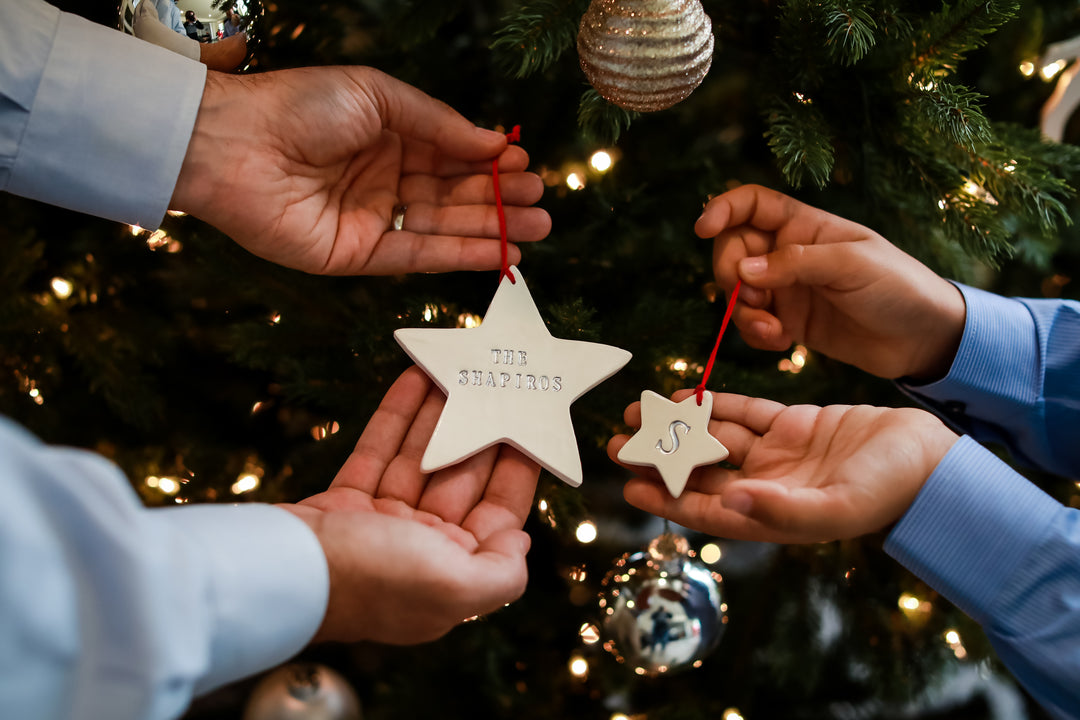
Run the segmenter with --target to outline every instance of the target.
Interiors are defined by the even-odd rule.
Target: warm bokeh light
[[[579,630],[579,635],[584,643],[589,645],[594,644],[600,640],[600,633],[598,628],[596,625],[589,623],[584,623]]]
[[[707,564],[712,564],[718,562],[722,556],[721,548],[716,543],[708,543],[701,548],[700,553],[700,557],[703,562]]]
[[[907,593],[903,593],[898,600],[898,605],[902,610],[911,611],[917,610],[920,606],[920,600],[916,597]]]
[[[608,171],[613,165],[614,160],[611,154],[605,150],[600,150],[593,153],[589,161],[590,166],[598,172],[602,173]]]
[[[457,328],[474,328],[480,326],[482,319],[479,315],[468,313],[462,313],[458,315],[457,322]]]
[[[238,495],[253,491],[259,486],[260,480],[258,476],[253,473],[245,473],[240,475],[230,488],[233,494]]]
[[[172,477],[168,477],[148,476],[145,480],[145,484],[149,487],[156,489],[167,495],[174,495],[179,492],[181,485],[177,479]]]
[[[583,189],[585,186],[585,177],[577,172],[570,172],[566,178],[566,184],[570,189],[575,191]]]
[[[583,679],[588,676],[589,668],[587,660],[581,656],[575,655],[570,659],[569,668],[571,673],[575,678]]]
[[[1040,74],[1044,80],[1049,80],[1056,76],[1066,65],[1065,61],[1061,60],[1056,60],[1044,66],[1040,69]]]
[[[743,716],[740,713],[736,708],[729,708],[724,711],[722,716],[723,720],[744,720]]]
[[[1020,63],[1018,70],[1021,74],[1026,77],[1030,77],[1034,74],[1035,70],[1035,66],[1033,62],[1029,61],[1024,61]]]
[[[73,284],[69,281],[63,278],[58,277],[54,277],[51,281],[50,285],[56,297],[62,300],[70,297],[73,291]]]
[[[597,538],[597,530],[596,525],[592,522],[587,520],[580,523],[576,528],[575,535],[578,541],[584,544],[592,543]]]

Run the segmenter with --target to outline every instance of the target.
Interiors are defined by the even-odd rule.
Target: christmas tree
[[[305,65],[358,64],[375,66],[445,101],[482,127],[522,127],[522,143],[548,188],[541,204],[554,218],[550,238],[525,250],[520,266],[553,336],[614,344],[635,355],[623,370],[575,403],[572,412],[586,479],[576,490],[545,473],[531,521],[530,585],[523,599],[423,647],[315,646],[298,659],[336,669],[356,694],[368,720],[424,718],[1012,718],[1044,716],[998,661],[978,626],[881,552],[882,537],[786,548],[684,533],[699,563],[722,575],[726,621],[717,646],[698,666],[644,674],[606,652],[599,599],[618,557],[641,549],[666,529],[661,521],[632,509],[620,497],[627,473],[607,460],[603,446],[622,426],[622,410],[646,388],[664,395],[699,382],[726,304],[711,275],[711,244],[691,231],[706,198],[743,183],[760,183],[871,227],[946,276],[1005,294],[1080,297],[1070,279],[1080,268],[1074,189],[1080,180],[1078,129],[1066,124],[1061,144],[1040,133],[1040,113],[1054,90],[1048,47],[1080,33],[1080,13],[1073,2],[810,0],[703,3],[715,41],[709,72],[687,98],[662,112],[634,113],[604,100],[583,74],[575,45],[587,0],[272,2],[250,2],[251,73]],[[319,491],[330,481],[390,383],[410,362],[391,335],[400,327],[468,327],[480,322],[498,283],[497,272],[376,278],[331,278],[306,275],[256,259],[195,218],[172,216],[153,234],[4,196],[0,246],[0,410],[50,442],[93,448],[118,463],[147,504],[291,501]],[[753,350],[727,334],[709,387],[787,402],[912,404],[896,387],[798,347],[780,355]],[[190,718],[240,718],[258,677],[197,700]],[[1026,473],[1061,502],[1080,507],[1077,483]],[[93,19],[116,26],[115,7],[104,2]]]

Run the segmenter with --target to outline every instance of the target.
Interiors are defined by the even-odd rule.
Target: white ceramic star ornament
[[[707,431],[712,412],[713,396],[708,390],[702,393],[702,404],[698,405],[696,392],[677,404],[654,392],[646,390],[641,395],[642,426],[619,451],[617,457],[621,462],[652,467],[658,471],[672,496],[678,498],[683,491],[694,468],[726,459],[730,452]]]
[[[544,324],[520,272],[512,265],[509,270],[516,283],[504,276],[479,327],[466,329],[422,328],[398,329],[394,334],[399,344],[449,397],[420,463],[425,473],[444,468],[502,441],[515,447],[573,487],[582,483],[582,469],[569,409],[570,403],[621,369],[632,357],[628,351],[604,344],[553,338]]]

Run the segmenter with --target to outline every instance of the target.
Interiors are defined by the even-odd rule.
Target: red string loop
[[[695,392],[698,406],[702,404],[707,382],[715,361],[719,346],[732,314],[738,293],[741,286],[741,278],[736,283],[729,298],[719,333],[707,363],[702,379]]]
[[[492,165],[492,175],[494,192],[499,228],[501,248],[501,266],[499,278],[500,285],[504,277],[509,278],[512,284],[517,282],[509,269],[508,260],[508,248],[507,229],[500,188],[499,177],[498,158],[494,158]],[[506,133],[508,143],[520,142],[520,125],[515,125],[510,133]]]

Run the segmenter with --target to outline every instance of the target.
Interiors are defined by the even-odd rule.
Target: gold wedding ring
[[[408,206],[403,204],[401,205],[396,205],[393,209],[391,225],[392,229],[398,231],[403,230],[405,214]]]

